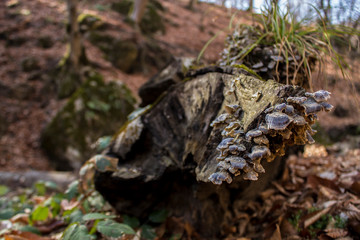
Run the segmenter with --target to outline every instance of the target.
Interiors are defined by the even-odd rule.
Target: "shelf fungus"
[[[266,169],[261,165],[261,161],[265,160],[269,162],[273,161],[276,157],[285,155],[285,147],[293,145],[311,144],[315,142],[312,136],[317,132],[310,127],[317,119],[317,113],[321,111],[331,111],[333,106],[326,102],[330,97],[330,92],[322,90],[312,93],[305,92],[299,93],[295,96],[288,96],[281,98],[281,101],[269,106],[263,110],[262,114],[249,125],[249,129],[243,129],[242,118],[234,115],[242,106],[234,104],[225,107],[227,113],[219,115],[210,126],[223,129],[221,135],[223,139],[216,149],[221,153],[217,159],[218,163],[216,172],[209,177],[210,181],[215,184],[220,184],[224,181],[231,183],[234,177],[240,175],[245,180],[257,180],[260,173],[264,173]]]

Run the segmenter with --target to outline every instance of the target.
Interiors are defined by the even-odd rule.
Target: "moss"
[[[100,17],[93,14],[85,13],[83,13],[79,15],[77,20],[80,26],[80,30],[84,32],[85,31],[91,30],[95,30],[99,28],[103,25],[103,23]]]
[[[80,167],[83,161],[90,157],[93,153],[90,146],[101,136],[113,134],[126,120],[127,115],[134,109],[135,100],[125,85],[114,82],[107,84],[104,83],[101,76],[97,74],[92,74],[84,83],[71,97],[63,108],[48,125],[43,132],[42,137],[42,147],[54,161],[54,165],[57,169],[62,170]]]

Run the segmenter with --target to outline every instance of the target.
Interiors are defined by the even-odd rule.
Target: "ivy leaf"
[[[85,215],[81,218],[85,221],[93,220],[102,219],[109,219],[114,218],[117,216],[104,215],[106,214],[98,213],[89,213]]]
[[[156,236],[155,231],[151,226],[145,224],[141,227],[142,231],[141,232],[141,238],[142,238],[146,239],[151,240],[155,239]]]
[[[4,185],[0,185],[0,196],[2,196],[8,193],[9,192],[9,188],[8,187]]]
[[[39,205],[32,213],[30,216],[31,220],[34,221],[42,221],[46,220],[49,214],[49,209],[48,207]]]
[[[124,215],[123,218],[123,222],[128,225],[132,227],[132,228],[136,228],[140,226],[140,221],[135,217],[131,217],[127,215]]]
[[[38,182],[36,182],[34,186],[35,189],[38,195],[43,196],[45,195],[46,191],[46,187],[44,182],[40,181]]]
[[[0,220],[5,220],[9,219],[13,216],[15,215],[15,211],[11,208],[6,208],[8,209],[0,210]]]
[[[76,196],[79,192],[78,191],[79,181],[76,180],[69,184],[68,188],[67,189],[65,192],[66,197],[69,201],[70,200],[76,197]]]
[[[165,221],[168,215],[168,211],[165,209],[161,209],[163,210],[156,211],[150,214],[149,219],[151,222],[156,223],[161,223]]]
[[[65,231],[61,239],[66,240],[75,240],[73,239],[90,240],[91,238],[91,237],[88,233],[86,226],[77,224],[78,223],[73,223],[75,224],[71,224]]]
[[[115,158],[103,155],[95,155],[94,157],[89,160],[89,162],[91,162],[95,163],[95,166],[97,170],[101,172],[110,171],[116,171],[118,162],[118,158]]]
[[[129,226],[125,224],[121,224],[116,222],[112,220],[104,220],[106,221],[102,221],[98,222],[97,226],[97,230],[104,235],[108,237],[119,237],[123,235],[124,234],[129,234],[134,235],[135,233],[135,231]]]

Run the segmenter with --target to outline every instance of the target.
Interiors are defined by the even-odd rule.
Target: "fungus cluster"
[[[218,163],[216,172],[209,177],[210,181],[215,184],[221,184],[224,180],[228,183],[232,183],[232,176],[236,176],[241,175],[244,180],[257,180],[259,172],[264,174],[265,170],[261,164],[262,159],[270,162],[278,156],[284,155],[286,146],[295,145],[310,144],[314,143],[312,136],[315,132],[311,127],[317,118],[317,113],[323,110],[328,111],[332,110],[333,106],[326,102],[330,97],[329,91],[320,90],[314,93],[306,93],[301,96],[292,96],[288,97],[279,103],[266,109],[260,117],[260,120],[256,127],[245,132],[242,128],[238,112],[242,111],[240,105],[231,105],[225,106],[226,113],[219,115],[211,124],[212,127],[221,129],[222,140],[217,147],[219,154],[217,158]]]

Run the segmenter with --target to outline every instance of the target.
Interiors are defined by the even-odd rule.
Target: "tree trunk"
[[[139,25],[145,11],[148,0],[134,0],[134,8],[132,13],[131,18],[137,25]]]
[[[70,30],[70,52],[69,57],[70,65],[74,72],[75,73],[79,73],[80,69],[80,60],[82,52],[82,46],[80,33],[79,26],[77,19],[78,18],[78,14],[77,10],[78,0],[67,0],[69,16]]]
[[[326,103],[317,103],[311,95],[299,87],[280,84],[274,81],[261,81],[242,71],[229,68],[210,67],[188,74],[189,80],[171,86],[155,104],[124,126],[103,155],[119,158],[118,169],[114,172],[96,173],[95,184],[98,191],[119,211],[145,219],[152,210],[167,208],[171,215],[182,217],[184,221],[192,224],[199,233],[208,238],[217,237],[230,212],[230,207],[235,199],[253,199],[273,180],[281,174],[284,167],[283,155],[287,146],[312,142],[310,125],[314,122],[315,112],[321,110]],[[327,98],[326,91],[322,94]]]
[[[249,7],[247,11],[252,12],[253,10],[253,0],[249,0]]]

